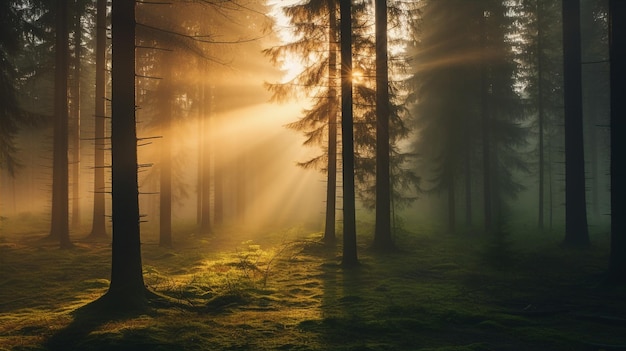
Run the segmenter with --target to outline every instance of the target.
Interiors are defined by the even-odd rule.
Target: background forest
[[[617,0],[471,0],[361,1],[307,0],[29,1],[0,2],[0,349],[100,349],[469,350],[592,350],[624,348],[626,260],[620,178],[624,171],[619,158],[624,74],[624,3]]]

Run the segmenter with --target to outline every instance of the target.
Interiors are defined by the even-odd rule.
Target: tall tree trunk
[[[328,154],[327,177],[326,205],[325,220],[325,227],[323,241],[328,244],[334,243],[336,239],[336,203],[337,171],[337,93],[335,88],[337,67],[337,20],[336,16],[337,4],[335,0],[329,0],[329,44],[328,48],[329,52],[329,63],[328,82],[329,86],[328,117]]]
[[[611,108],[611,176],[611,246],[609,268],[609,280],[615,283],[626,284],[626,219],[624,215],[626,208],[626,185],[624,181],[626,177],[626,161],[624,156],[626,128],[626,122],[624,118],[626,111],[625,105],[626,97],[626,2],[622,0],[609,0],[610,30],[609,43],[610,51]]]
[[[200,234],[209,234],[211,231],[211,173],[211,137],[210,123],[212,98],[212,89],[206,87],[206,83],[203,83],[202,90],[202,100],[201,104],[202,108],[202,116],[201,114],[202,125],[201,132],[202,130],[201,151],[201,169],[202,173],[201,184],[201,190],[202,194],[201,201],[201,213]]]
[[[488,234],[493,228],[493,196],[492,191],[493,187],[492,170],[491,141],[491,114],[490,110],[489,75],[489,69],[487,61],[486,17],[485,13],[481,13],[481,44],[483,52],[481,72],[481,118],[482,140],[483,176],[483,194],[484,216],[484,228]]]
[[[144,307],[147,300],[142,272],[140,237],[137,168],[137,142],[135,115],[135,1],[112,0],[112,115],[111,130],[112,178],[112,217],[113,225],[111,282],[106,297],[112,302],[111,306],[121,310]]]
[[[197,153],[197,167],[196,190],[196,225],[199,231],[201,230],[202,222],[202,202],[203,190],[202,186],[203,172],[203,152],[204,148],[203,125],[203,118],[204,114],[203,108],[204,82],[200,81],[197,86],[197,95],[196,99],[198,102],[197,111],[197,123],[196,127],[197,143],[196,147]]]
[[[239,150],[240,155],[236,158],[236,180],[235,184],[236,188],[236,219],[239,224],[243,224],[245,221],[246,204],[247,196],[247,176],[246,172],[248,163],[247,155],[245,150]]]
[[[547,147],[548,153],[548,170],[547,168],[548,176],[548,214],[549,218],[548,220],[549,226],[549,230],[552,231],[554,222],[554,204],[555,200],[554,187],[554,180],[553,173],[554,173],[553,166],[553,148],[552,143],[549,138]]]
[[[545,149],[544,142],[544,134],[545,114],[543,100],[544,98],[543,89],[543,30],[542,15],[543,9],[541,5],[541,0],[536,0],[537,26],[537,70],[538,74],[537,79],[537,96],[538,124],[539,130],[538,134],[539,141],[538,145],[539,159],[539,165],[538,170],[539,174],[538,195],[538,228],[542,231],[544,228],[544,203],[545,193],[544,189],[545,181],[545,168],[544,153]]]
[[[224,221],[224,172],[225,162],[221,162],[218,164],[219,161],[223,161],[223,158],[219,157],[217,152],[214,156],[216,164],[214,170],[214,224],[218,226],[222,225]]]
[[[471,163],[472,159],[471,144],[471,133],[469,132],[470,124],[470,118],[469,113],[465,115],[464,122],[467,133],[465,133],[465,142],[464,140],[465,148],[464,168],[465,176],[465,224],[470,227],[473,223],[472,198],[472,184]]]
[[[390,113],[389,102],[389,90],[387,40],[387,0],[375,0],[376,70],[376,185],[375,231],[373,249],[386,251],[394,248],[391,232],[391,204],[390,157],[389,117]]]
[[[455,186],[454,175],[449,175],[447,183],[447,189],[448,221],[448,230],[451,234],[456,232],[456,205]]]
[[[106,6],[107,0],[97,0],[96,35],[96,65],[95,110],[94,163],[94,186],[93,188],[94,198],[92,224],[90,238],[106,238],[105,210],[105,166],[104,162],[105,142],[106,98]]]
[[[173,84],[172,64],[167,52],[163,65],[166,71],[165,78],[161,82],[163,91],[161,95],[162,99],[161,116],[161,132],[162,138],[161,142],[160,163],[160,189],[159,204],[160,208],[159,215],[159,245],[162,247],[172,247],[172,225],[171,221],[172,211],[172,144],[172,114],[173,108],[172,104],[173,96],[173,92],[171,88]]]
[[[340,1],[340,17],[341,21],[340,28],[341,46],[341,85],[342,107],[342,129],[343,187],[343,250],[342,265],[348,267],[354,266],[358,264],[356,235],[356,226],[355,219],[356,215],[355,200],[354,159],[353,103],[352,92],[352,42],[351,1]]]
[[[80,137],[81,139],[80,128],[81,117],[80,114],[80,98],[81,60],[82,32],[81,13],[82,9],[77,2],[81,0],[76,0],[75,5],[74,39],[73,78],[73,83],[71,87],[71,103],[72,133],[72,214],[71,218],[72,228],[78,229],[81,221],[80,214]]]
[[[61,248],[68,248],[72,246],[69,237],[69,211],[68,156],[68,62],[69,47],[68,40],[68,4],[64,1],[58,1],[56,7],[56,21],[55,58],[55,97],[54,101],[55,111],[53,133],[53,172],[51,229],[49,237],[59,241]]]
[[[564,96],[565,118],[565,136],[566,220],[564,244],[570,246],[585,246],[589,245],[586,204],[585,187],[583,128],[582,103],[581,60],[580,9],[580,0],[562,0],[563,25]]]
[[[213,152],[214,166],[214,175],[213,173],[214,181],[214,224],[218,226],[223,224],[224,216],[224,175],[226,167],[226,159],[216,150],[212,147],[211,148]],[[211,119],[213,128],[221,129],[223,120],[214,117]],[[213,137],[210,142],[213,142]]]

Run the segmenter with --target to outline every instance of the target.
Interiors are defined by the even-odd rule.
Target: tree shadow
[[[156,311],[149,309],[131,309],[121,312],[119,308],[110,308],[107,300],[99,299],[72,311],[73,320],[69,325],[52,335],[44,344],[47,350],[127,350],[150,349],[160,345],[156,343],[148,336],[139,334],[129,328],[117,333],[94,333],[103,325],[114,322],[121,322],[144,315],[154,315]]]

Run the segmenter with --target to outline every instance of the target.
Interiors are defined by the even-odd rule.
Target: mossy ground
[[[439,234],[429,230],[398,235],[396,239],[402,249],[392,254],[379,255],[366,250],[369,237],[362,237],[359,268],[344,271],[340,264],[340,247],[328,248],[319,244],[319,234],[296,230],[269,232],[250,240],[234,234],[234,229],[203,237],[180,233],[174,249],[164,249],[146,241],[142,247],[146,284],[154,290],[194,308],[190,309],[157,307],[148,312],[114,319],[105,319],[74,313],[78,309],[106,292],[110,268],[110,244],[78,242],[72,250],[59,250],[54,243],[42,243],[34,233],[0,237],[0,350],[440,350],[607,350],[620,345],[626,347],[626,289],[602,286],[608,251],[605,235],[596,235],[593,247],[583,250],[567,250],[559,247],[557,234],[513,233],[509,238],[507,256],[491,254],[493,249],[485,238]]]

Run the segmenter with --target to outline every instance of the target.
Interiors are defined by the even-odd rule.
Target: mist
[[[622,349],[624,344],[626,250],[618,229],[620,216],[616,142],[616,89],[621,61],[609,36],[609,17],[619,25],[625,16],[608,1],[460,0],[379,1],[208,1],[136,2],[79,0],[70,4],[20,1],[1,5],[0,72],[1,103],[0,158],[0,350],[530,350]]]

